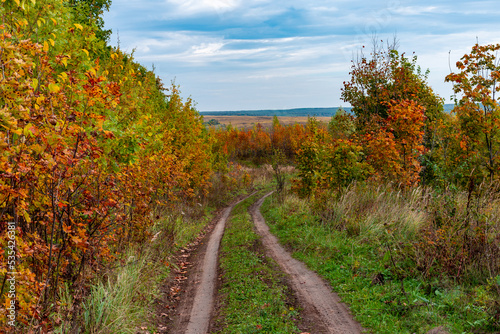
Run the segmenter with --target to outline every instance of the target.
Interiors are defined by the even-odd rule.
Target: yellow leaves
[[[40,106],[44,103],[45,99],[45,97],[43,96],[38,96],[36,99],[36,103],[39,107]]]
[[[52,18],[51,17],[51,21],[52,21],[54,25],[57,25],[57,23],[56,19]]]
[[[59,86],[53,83],[50,83],[48,86],[49,91],[52,93],[57,93],[62,89]]]
[[[19,7],[20,5],[20,1],[18,0],[14,0]]]
[[[35,77],[32,81],[32,85],[31,85],[34,90],[36,90],[38,87],[38,81]]]
[[[30,124],[26,125],[23,129],[23,135],[26,137],[31,137],[33,134],[31,130],[32,125]]]
[[[54,46],[55,44],[54,40],[52,39],[47,40],[49,41],[50,45]]]
[[[31,219],[28,213],[28,211],[27,213],[24,209],[22,212],[22,214],[27,223],[30,223],[31,221]]]
[[[46,52],[49,50],[49,45],[46,40],[45,42],[44,40],[43,47],[43,51]]]
[[[0,109],[0,126],[7,129],[16,129],[17,127],[17,120],[12,116],[7,107]]]
[[[82,30],[83,30],[83,26],[79,24],[75,23],[74,25],[77,29]]]
[[[89,57],[89,53],[88,50],[84,49],[81,50],[88,56],[86,57]]]
[[[63,81],[67,81],[68,77],[67,73],[65,72],[61,72],[58,76],[61,80],[61,81],[65,82]]]

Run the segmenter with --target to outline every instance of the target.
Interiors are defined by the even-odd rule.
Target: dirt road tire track
[[[233,208],[242,201],[253,195],[253,193],[227,207],[223,211],[208,239],[205,249],[202,249],[194,265],[194,271],[190,274],[188,295],[194,295],[194,298],[187,298],[180,306],[178,310],[179,314],[175,322],[172,333],[199,334],[207,334],[209,326],[214,303],[214,297],[216,293],[217,270],[219,250],[220,243],[223,235],[226,222],[230,215]]]
[[[260,207],[264,201],[271,193],[269,193],[253,204],[249,209],[258,233],[261,235],[263,244],[268,251],[270,256],[278,263],[283,271],[290,276],[291,284],[296,293],[299,300],[306,313],[316,312],[319,318],[323,322],[323,326],[329,333],[336,334],[355,334],[362,333],[363,329],[361,325],[354,320],[347,307],[341,303],[340,298],[332,291],[330,286],[323,281],[318,275],[310,270],[301,262],[293,258],[279,243],[276,237],[271,234],[260,211]]]

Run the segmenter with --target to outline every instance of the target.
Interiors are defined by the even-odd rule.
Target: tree
[[[467,150],[471,169],[481,176],[488,176],[491,181],[498,175],[500,164],[499,158],[500,148],[500,108],[499,104],[500,98],[500,59],[498,55],[500,44],[481,46],[475,43],[470,54],[466,54],[456,63],[459,73],[451,73],[446,78],[446,82],[454,82],[454,93],[463,95],[453,110],[458,116],[463,138],[462,146]]]
[[[109,37],[111,34],[111,30],[104,29],[104,21],[102,17],[104,10],[108,11],[111,5],[111,0],[68,0],[68,2],[74,10],[74,14],[77,22],[90,25],[95,25],[96,29],[96,37],[104,41],[108,41]]]
[[[344,139],[350,138],[355,131],[355,120],[353,116],[347,113],[343,109],[339,109],[331,119],[328,125],[328,129],[333,138]]]
[[[356,117],[356,131],[363,146],[367,159],[381,177],[388,179],[398,178],[398,182],[409,185],[413,184],[419,180],[418,173],[421,169],[419,159],[424,152],[422,144],[428,147],[432,146],[433,134],[435,130],[434,123],[442,114],[442,99],[435,95],[427,83],[428,70],[424,74],[416,63],[417,57],[408,58],[396,50],[396,43],[388,45],[386,50],[375,43],[370,59],[362,54],[352,65],[350,82],[344,82],[342,93],[343,100],[351,104]]]
[[[387,45],[386,49],[382,48],[378,43],[374,42],[371,58],[367,58],[362,52],[358,60],[353,60],[350,74],[352,79],[344,84],[341,96],[344,101],[350,103],[357,118],[357,130],[363,130],[367,123],[372,122],[374,118],[380,117],[382,120],[387,118],[392,101],[411,100],[418,102],[425,109],[426,122],[431,122],[440,115],[443,109],[441,98],[437,96],[427,84],[428,70],[424,74],[417,64],[417,56],[414,55],[411,59],[406,58],[405,54],[400,54],[396,49],[396,42]]]

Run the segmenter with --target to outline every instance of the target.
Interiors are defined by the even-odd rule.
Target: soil
[[[221,279],[218,275],[218,262],[219,246],[224,230],[225,224],[234,206],[243,200],[242,199],[221,211],[206,230],[204,234],[186,248],[180,251],[175,257],[176,267],[171,276],[162,288],[162,297],[158,300],[156,309],[159,333],[175,333],[204,334],[209,333],[209,329],[214,330],[213,321],[217,316],[220,305],[217,299],[217,290]],[[276,261],[285,274],[283,283],[290,287],[291,292],[289,298],[301,311],[299,327],[303,332],[318,333],[361,333],[363,329],[353,318],[345,305],[341,303],[338,296],[332,292],[331,287],[316,274],[306,268],[304,264],[292,258],[279,244],[277,240],[270,232],[259,210],[265,198],[268,194],[252,205],[249,210],[255,224],[257,231],[262,237],[263,250]]]
[[[310,270],[301,262],[293,258],[279,243],[276,237],[271,234],[260,211],[261,206],[268,194],[252,205],[249,210],[255,224],[257,231],[262,237],[262,242],[268,250],[268,254],[278,263],[283,271],[289,275],[293,289],[294,289],[302,306],[303,311],[300,317],[318,319],[317,326],[322,328],[313,329],[311,332],[316,333],[333,333],[337,334],[362,333],[363,329],[360,324],[355,321],[349,311],[346,305],[342,304],[338,295],[332,291],[330,286],[326,283],[315,273]]]
[[[170,333],[174,334],[189,333],[198,333],[203,334],[207,333],[214,304],[216,292],[219,245],[224,231],[225,224],[234,206],[253,194],[235,201],[235,202],[221,211],[198,239],[175,255],[176,268],[162,287],[162,294],[156,305],[157,324],[159,333]]]

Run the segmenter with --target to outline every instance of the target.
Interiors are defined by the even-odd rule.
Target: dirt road
[[[220,242],[223,235],[226,222],[233,208],[244,199],[224,209],[216,221],[212,231],[197,244],[196,249],[190,250],[181,256],[182,260],[176,279],[181,280],[177,285],[166,287],[166,290],[175,290],[172,300],[179,301],[170,305],[167,301],[161,308],[159,315],[166,316],[161,322],[165,325],[160,333],[191,334],[204,334],[208,333],[217,294],[217,266]],[[257,230],[268,253],[279,265],[284,272],[289,275],[289,284],[293,289],[302,309],[301,317],[308,323],[308,331],[314,334],[323,333],[346,334],[361,333],[362,329],[360,325],[354,321],[346,306],[341,303],[338,297],[324,281],[313,272],[307,269],[304,264],[292,258],[279,244],[276,238],[270,232],[259,209],[268,194],[252,205],[249,210]],[[164,307],[170,308],[170,312],[166,311]]]
[[[321,323],[317,326],[325,328],[314,333],[320,332],[340,334],[361,333],[362,327],[353,318],[345,305],[341,303],[339,297],[332,291],[330,286],[323,281],[317,274],[311,271],[301,262],[291,257],[291,255],[281,247],[276,237],[271,234],[260,211],[261,206],[268,194],[252,205],[249,210],[252,217],[258,233],[262,236],[262,241],[270,255],[291,278],[292,287],[296,292],[305,313],[300,316],[304,317],[309,316],[320,319]]]
[[[220,243],[223,235],[226,222],[233,208],[239,203],[254,194],[252,194],[226,207],[223,211],[210,235],[205,238],[197,252],[193,257],[192,269],[189,270],[189,278],[185,284],[186,291],[182,295],[182,301],[177,309],[177,314],[172,325],[168,326],[172,329],[168,333],[203,334],[209,333],[208,331],[216,293],[217,271],[219,248]]]

